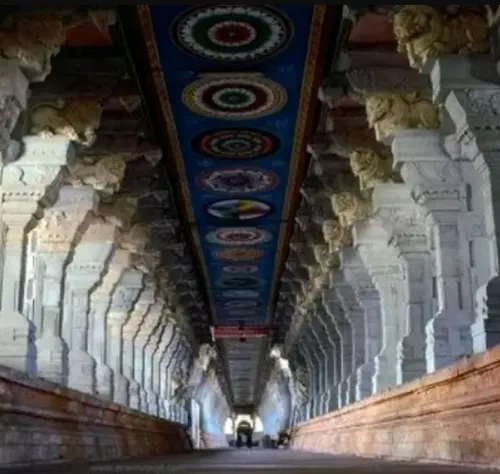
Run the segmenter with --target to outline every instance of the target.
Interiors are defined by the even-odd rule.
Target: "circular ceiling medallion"
[[[272,114],[283,108],[287,101],[287,92],[283,87],[273,81],[265,78],[260,74],[251,73],[243,74],[228,73],[224,74],[208,74],[187,86],[182,93],[182,99],[185,105],[193,112],[200,115],[232,120],[259,118]]]
[[[226,194],[236,194],[259,193],[268,192],[274,189],[279,183],[279,179],[277,175],[269,171],[263,169],[247,167],[235,167],[233,168],[228,168],[204,171],[199,174],[196,179],[196,183],[199,188],[206,192]]]
[[[259,268],[257,265],[229,265],[223,267],[222,270],[224,273],[237,274],[246,274],[258,272]]]
[[[259,306],[259,302],[258,301],[246,300],[241,301],[235,300],[233,301],[228,301],[224,303],[224,307],[227,309],[251,308],[255,308]]]
[[[259,297],[259,293],[255,291],[251,290],[227,290],[222,293],[222,296],[226,298],[257,298]]]
[[[259,249],[250,248],[242,247],[237,248],[221,249],[214,252],[214,256],[220,260],[231,261],[252,261],[260,259],[264,256],[265,252]]]
[[[220,228],[208,233],[205,239],[210,243],[222,245],[256,245],[269,242],[272,238],[272,234],[264,230],[252,227],[223,227],[225,228]]]
[[[255,219],[267,216],[274,210],[271,205],[265,202],[251,199],[228,199],[213,202],[206,207],[206,211],[210,216],[226,220],[237,220],[241,221]]]
[[[290,20],[279,11],[269,7],[261,5],[252,6],[248,5],[208,5],[195,8],[183,14],[174,22],[172,33],[178,47],[190,53],[204,58],[221,61],[240,62],[255,61],[278,53],[286,47],[293,34],[293,30]]]
[[[258,278],[253,277],[249,276],[240,276],[234,277],[224,278],[218,281],[216,286],[227,288],[231,288],[240,289],[245,288],[249,289],[258,287],[263,285],[264,281]]]
[[[261,158],[276,153],[280,146],[280,142],[278,138],[270,133],[261,130],[241,128],[217,130],[203,133],[193,140],[192,146],[195,152],[211,157],[236,160]]]

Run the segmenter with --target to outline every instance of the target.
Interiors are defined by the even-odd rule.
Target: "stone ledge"
[[[77,391],[65,388],[44,380],[33,379],[8,368],[0,367],[0,466],[24,463],[42,463],[60,461],[109,460],[127,458],[142,458],[174,452],[183,452],[191,450],[191,443],[182,425],[142,413],[111,402],[107,402]]]
[[[418,380],[302,424],[293,430],[293,448],[317,452],[403,459],[474,464],[500,467],[500,425],[495,421],[500,415],[500,346],[489,351],[458,362],[454,365]]]

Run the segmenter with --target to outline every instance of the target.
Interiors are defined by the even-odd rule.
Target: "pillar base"
[[[440,314],[426,324],[426,358],[427,372],[432,373],[439,369],[444,368],[452,364],[465,357],[469,357],[473,353],[470,325],[463,321],[460,315],[446,314]]]
[[[67,358],[68,350],[64,341],[58,336],[47,334],[36,340],[38,367],[38,377],[67,387],[68,377],[68,371]]]
[[[146,391],[142,388],[140,388],[139,394],[140,402],[139,409],[144,412],[148,411],[147,410],[148,404],[148,396]]]
[[[158,416],[159,408],[159,396],[153,393],[149,392],[147,394],[147,413],[148,413],[154,416]]]
[[[425,352],[425,344],[420,334],[415,334],[404,338],[398,346],[397,380],[397,384],[400,385],[411,381],[426,375],[427,371]]]
[[[96,395],[105,400],[113,400],[113,372],[110,367],[100,362],[97,362],[95,371],[96,375]]]
[[[96,393],[96,377],[95,373],[96,367],[96,363],[91,355],[83,351],[74,351],[70,350],[68,356],[68,365],[69,369],[68,380],[68,384],[69,388],[93,395]]]
[[[115,373],[113,379],[113,401],[124,406],[128,406],[129,402],[129,388],[130,382],[124,375]]]
[[[371,363],[366,363],[357,369],[357,381],[355,389],[355,395],[356,401],[359,401],[372,395],[373,395],[373,378],[375,371],[375,366],[374,362],[369,362]]]
[[[0,365],[25,373],[29,376],[35,376],[37,372],[37,351],[35,343],[35,326],[25,317],[21,313],[13,311],[0,311]]]
[[[394,351],[394,355],[392,356],[384,352],[375,357],[375,371],[372,379],[373,389],[373,394],[378,393],[388,389],[394,388],[397,384],[396,363],[396,351]]]
[[[140,403],[140,386],[135,380],[131,380],[129,386],[129,407],[132,409],[136,410],[140,410],[141,406]]]
[[[471,334],[474,353],[480,353],[490,349],[500,344],[500,321],[486,319],[482,319],[477,321],[471,325]]]

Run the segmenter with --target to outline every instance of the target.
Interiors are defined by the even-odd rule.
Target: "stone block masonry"
[[[449,462],[500,468],[500,426],[498,422],[500,415],[500,346],[459,362],[454,365],[392,390],[386,391],[363,401],[297,426],[293,434],[293,449],[338,454],[411,460]]]
[[[42,463],[58,461],[88,461],[142,458],[170,453],[186,452],[191,450],[191,443],[182,425],[132,410],[111,402],[102,401],[94,397],[44,381],[32,379],[17,371],[0,367],[0,467],[11,466],[26,463]]]

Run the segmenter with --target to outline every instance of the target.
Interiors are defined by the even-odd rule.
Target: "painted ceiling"
[[[297,192],[299,165],[304,158],[307,122],[316,103],[314,75],[326,6],[320,5],[205,5],[193,7],[182,5],[144,5],[138,7],[143,33],[148,44],[149,61],[169,143],[170,163],[174,164],[181,194],[181,212],[185,212],[201,266],[213,325],[269,326],[282,263],[287,253],[287,229],[293,220],[292,195]],[[238,340],[225,342],[228,370],[237,404],[251,403],[253,395],[252,390],[258,370],[258,353],[262,345],[261,341],[242,343],[237,347]]]

